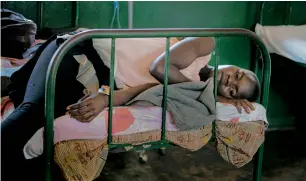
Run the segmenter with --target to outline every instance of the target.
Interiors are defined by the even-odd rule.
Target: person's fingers
[[[91,104],[92,103],[90,99],[86,99],[88,100],[84,100],[84,101],[73,104],[67,107],[67,110],[73,110],[81,108],[85,106],[87,106]]]
[[[96,117],[96,116],[97,115],[93,115],[91,116],[85,121],[90,122]]]
[[[235,106],[240,114],[241,114],[242,110],[241,109],[241,105],[238,101],[237,103],[236,101]]]
[[[72,109],[76,109],[79,108],[80,102],[77,102],[77,103],[69,105],[70,106],[67,106],[66,110],[68,111]]]
[[[251,110],[255,110],[255,108],[252,103],[246,100],[244,100],[244,101]]]
[[[241,105],[246,112],[249,113],[250,113],[250,109],[246,103],[244,102],[242,102]]]
[[[72,116],[81,116],[88,112],[93,110],[94,108],[93,109],[91,105],[87,105],[89,106],[85,106],[78,109],[68,111],[68,113]]]
[[[80,122],[83,122],[83,117],[81,116],[70,116]]]
[[[95,116],[95,112],[93,111],[89,111],[91,112],[87,112],[86,114],[79,116],[73,116],[73,118],[81,122],[90,122],[90,118],[93,116]]]
[[[83,117],[83,121],[86,122],[90,122],[96,115],[97,114],[93,111],[86,113]]]

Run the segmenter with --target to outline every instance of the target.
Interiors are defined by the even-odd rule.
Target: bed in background
[[[306,90],[303,85],[306,81],[306,18],[305,13],[301,13],[306,9],[306,2],[263,2],[258,23],[254,31],[265,43],[271,58],[271,80],[270,109],[268,116],[271,130],[292,129],[302,129],[306,126],[303,106],[299,105],[306,101],[305,94]],[[299,137],[302,136],[297,131]],[[301,134],[305,131],[301,130]]]
[[[258,23],[255,28],[256,34],[262,39],[266,46],[269,53],[277,54],[297,63],[301,66],[306,66],[306,25],[287,25],[269,26],[265,26]]]

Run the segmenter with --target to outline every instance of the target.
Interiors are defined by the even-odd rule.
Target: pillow
[[[242,122],[259,121],[263,121],[265,124],[266,128],[268,127],[268,123],[266,113],[266,109],[260,104],[256,103],[252,103],[255,108],[255,110],[250,113],[247,113],[243,108],[241,114],[238,112],[236,107],[230,104],[223,103],[217,102],[217,116],[216,114],[217,120],[224,121],[228,121],[237,123],[238,122]]]

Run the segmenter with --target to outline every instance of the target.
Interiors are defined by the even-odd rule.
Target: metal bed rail
[[[108,129],[108,143],[110,148],[122,147],[127,145],[121,145],[112,144],[112,118],[114,94],[114,72],[115,50],[115,39],[120,38],[166,38],[166,54],[164,76],[162,116],[162,123],[161,140],[156,142],[146,143],[158,147],[165,147],[170,144],[166,139],[166,117],[168,74],[170,39],[172,37],[216,37],[216,42],[215,55],[216,59],[214,76],[216,77],[219,59],[219,49],[218,45],[220,37],[246,37],[253,41],[257,46],[262,54],[263,60],[263,72],[261,84],[261,91],[260,102],[267,110],[270,78],[270,56],[263,43],[256,34],[251,31],[244,29],[237,29],[233,28],[225,29],[215,29],[197,28],[195,29],[135,29],[131,30],[127,29],[114,30],[104,29],[96,29],[84,31],[73,36],[64,42],[58,49],[53,56],[48,68],[46,77],[45,96],[45,114],[46,120],[44,130],[44,152],[46,156],[46,180],[51,180],[51,166],[53,155],[53,135],[54,108],[55,86],[56,76],[58,68],[65,54],[72,48],[79,43],[85,40],[95,38],[111,38],[111,54],[110,77],[110,89]],[[258,152],[255,163],[254,172],[254,180],[259,181],[261,178],[261,171],[263,155],[263,143]],[[216,78],[215,77],[214,82],[215,89],[214,93],[216,96]],[[215,129],[213,123],[213,133]]]

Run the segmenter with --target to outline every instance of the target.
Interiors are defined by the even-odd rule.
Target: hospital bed
[[[45,102],[45,111],[46,121],[44,129],[44,152],[46,156],[46,163],[45,161],[46,172],[45,179],[49,181],[52,179],[51,167],[53,162],[54,148],[54,114],[53,116],[54,108],[55,84],[57,70],[65,54],[75,45],[85,40],[93,38],[112,38],[111,68],[110,75],[110,93],[108,117],[108,124],[107,145],[106,149],[113,149],[123,147],[129,147],[129,150],[140,150],[156,148],[164,148],[173,145],[170,141],[166,139],[168,133],[166,129],[166,112],[167,98],[168,72],[170,37],[215,37],[216,45],[213,57],[215,59],[214,86],[215,87],[214,91],[215,97],[217,92],[216,87],[216,76],[219,59],[219,40],[223,37],[245,37],[253,41],[257,46],[262,54],[262,58],[263,62],[262,67],[263,69],[261,77],[261,94],[258,102],[267,110],[268,102],[270,75],[270,56],[263,42],[257,37],[255,33],[245,29],[144,29],[122,30],[114,30],[96,29],[82,32],[75,35],[63,43],[54,55],[48,69],[47,76]],[[117,108],[113,108],[114,75],[115,43],[115,39],[120,38],[145,38],[147,37],[153,37],[166,38],[166,61],[163,91],[163,99],[162,116],[160,134],[160,140],[156,140],[152,142],[146,142],[139,144],[133,144],[129,143],[125,144],[116,144],[116,135],[112,135],[113,115],[113,110]],[[262,142],[258,149],[254,164],[254,181],[260,181],[261,179],[264,146]],[[211,139],[216,140],[216,121],[212,123],[212,134]]]

